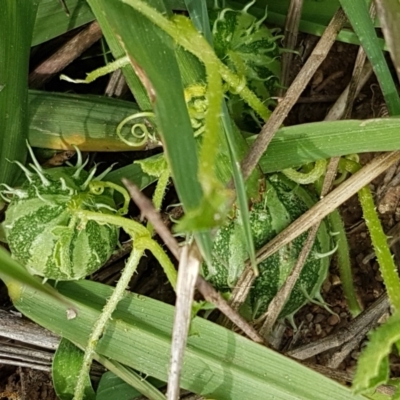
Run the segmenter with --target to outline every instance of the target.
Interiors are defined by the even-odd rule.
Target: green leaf
[[[304,0],[302,10],[302,14],[299,27],[300,31],[318,36],[322,35],[333,16],[340,6],[339,0]],[[250,8],[249,12],[258,17],[263,17],[267,6],[267,23],[274,26],[278,26],[284,28],[290,0],[257,0],[255,4]],[[337,36],[337,40],[345,43],[360,44],[360,41],[355,33],[346,28],[340,31]],[[243,8],[244,2],[237,0],[227,0],[224,6],[239,9]],[[385,43],[383,39],[377,39],[381,49],[385,48]],[[213,1],[209,0],[207,5],[212,6]],[[361,0],[369,4],[371,0]]]
[[[196,316],[192,321],[193,335],[188,338],[181,381],[182,388],[219,400],[264,399],[267,393],[270,398],[289,399],[326,400],[331,399],[334,392],[335,400],[349,399],[360,400],[364,397],[350,394],[349,389],[267,348],[253,342],[233,332]],[[165,382],[168,375],[168,365],[174,309],[172,306],[145,297],[127,293],[115,311],[96,349],[98,354],[112,359]],[[16,308],[34,321],[81,346],[85,345],[92,328],[113,288],[89,281],[60,282],[56,288],[75,306],[76,318],[66,320],[66,307],[63,302],[50,300],[48,296],[39,293],[26,287],[20,287],[17,295],[11,296]]]
[[[0,142],[0,183],[12,185],[16,180],[20,172],[18,165],[10,162],[15,160],[24,163],[27,152],[25,144],[28,128],[27,82],[30,48],[32,39],[33,27],[36,15],[38,4],[37,0],[26,1],[22,0],[2,1],[0,8],[0,25],[3,33],[0,43],[0,125],[1,129]]]
[[[365,1],[361,0],[340,0],[341,5],[353,27],[373,68],[379,83],[389,111],[391,116],[400,115],[400,99],[397,90],[386,61],[383,52],[380,47],[373,23],[369,14]]]
[[[198,161],[196,145],[183,94],[183,86],[172,39],[168,35],[139,12],[123,2],[110,2],[102,0],[88,0],[92,7],[107,15],[107,19],[137,71],[142,75],[142,80],[154,107],[158,127],[163,140],[166,155],[177,192],[186,212],[190,212],[198,207],[203,202],[203,192],[199,182],[194,177],[198,177]],[[205,259],[210,259],[209,249],[211,240],[208,234],[203,233],[197,237]],[[155,0],[150,3],[163,13],[167,11],[161,1]],[[176,145],[179,140],[179,146]]]
[[[108,400],[114,398],[120,400],[133,400],[137,398],[142,396],[142,393],[132,387],[125,382],[120,378],[111,372],[107,372],[102,375],[100,380],[96,395],[96,400]],[[154,386],[159,387],[165,386],[165,382],[160,381],[152,378],[146,379],[141,378]]]
[[[85,0],[66,0],[65,2],[70,13],[70,17],[66,14],[59,0],[40,0],[39,7],[34,28],[32,44],[34,46],[54,38],[67,32],[68,31],[90,22],[94,19],[93,15]]]
[[[400,149],[400,139],[398,134],[400,127],[400,118],[381,118],[366,120],[350,120],[310,123],[281,128],[277,132],[260,161],[260,166],[265,173],[277,171],[290,167],[303,165],[311,161],[349,154],[373,151],[391,151]]]
[[[139,111],[135,103],[93,95],[82,95],[62,93],[51,93],[40,91],[29,91],[29,112],[30,116],[29,133],[29,141],[31,146],[44,148],[61,149],[71,148],[72,144],[78,146],[81,151],[132,151],[132,148],[119,139],[115,132],[119,123],[128,116]],[[123,132],[129,131],[130,126],[126,126]]]
[[[12,259],[10,254],[0,246],[0,278],[6,283],[10,296],[19,296],[19,291],[22,284],[27,286],[35,290],[39,293],[45,294],[54,298],[62,299],[58,292],[48,285],[44,285],[38,278],[34,277],[25,270],[19,263]],[[64,302],[65,307],[68,303]]]
[[[32,45],[33,46],[40,44],[81,26],[87,23],[92,22],[95,18],[86,0],[64,0],[71,16],[67,15],[61,4],[60,0],[40,0],[34,30]],[[183,0],[166,0],[166,3],[175,9],[184,10],[185,8]],[[107,37],[107,32],[102,31],[106,37]]]
[[[400,312],[396,311],[385,323],[374,331],[369,336],[369,341],[366,347],[362,353],[358,361],[356,373],[353,382],[353,390],[357,393],[361,393],[367,390],[375,388],[379,384],[386,383],[389,375],[389,370],[388,357],[394,344],[400,340]]]
[[[120,185],[121,185],[122,178],[127,178],[137,185],[141,191],[142,190],[151,184],[155,182],[157,178],[149,175],[144,172],[139,164],[132,164],[127,166],[114,170],[107,174],[104,180]]]
[[[83,359],[83,352],[73,344],[66,339],[62,339],[53,358],[52,369],[53,384],[56,394],[60,400],[73,400],[75,385],[75,381],[81,368]],[[85,389],[85,400],[95,400],[95,393],[91,385],[89,376],[87,376],[87,381]]]

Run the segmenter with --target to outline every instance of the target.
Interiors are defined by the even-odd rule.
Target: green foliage
[[[100,380],[98,388],[96,394],[96,400],[108,400],[111,398],[117,398],[120,400],[133,400],[142,397],[142,392],[135,389],[133,387],[111,372],[107,372],[102,375]],[[152,378],[146,379],[141,378],[141,382],[148,382],[153,384],[158,387],[165,386],[165,383],[158,380]],[[160,399],[165,399],[165,396],[160,394]]]
[[[276,174],[267,178],[267,188],[260,202],[253,204],[250,213],[250,221],[254,243],[258,250],[314,204],[314,200],[311,194],[305,189],[281,175]],[[248,316],[252,319],[257,318],[266,311],[268,305],[283,284],[293,268],[302,248],[307,235],[303,234],[297,238],[289,245],[285,246],[279,251],[262,262],[258,266],[260,274],[256,279],[250,294],[249,305],[252,311]],[[229,290],[234,287],[244,268],[244,263],[248,256],[246,251],[242,224],[237,214],[233,219],[228,221],[226,225],[220,229],[214,240],[213,255],[213,264],[217,271],[215,275],[210,277],[211,282],[220,290]],[[331,242],[324,222],[322,223],[310,255],[292,292],[280,315],[281,319],[285,317],[291,318],[296,311],[308,301],[314,297],[318,297],[320,288],[327,274],[329,263],[329,258],[327,254],[331,249]]]
[[[0,41],[0,125],[1,129],[0,140],[0,183],[15,184],[19,171],[16,164],[12,164],[7,160],[17,160],[25,163],[26,151],[24,144],[28,129],[28,115],[27,110],[28,106],[27,79],[30,49],[32,38],[33,27],[38,5],[38,0],[34,0],[27,2],[23,0],[3,1],[0,8],[0,24],[4,33]]]
[[[82,366],[83,352],[72,343],[65,339],[61,339],[58,347],[53,359],[52,370],[53,383],[56,394],[60,400],[73,400],[73,396],[76,383],[76,379]],[[91,385],[89,376],[87,375],[86,379],[85,396],[85,400],[96,400],[96,395]]]
[[[192,322],[192,330],[197,333],[189,337],[185,357],[185,366],[182,372],[182,388],[220,400],[241,400],[245,398],[253,398],[262,399],[266,393],[277,398],[284,399],[325,400],[331,399],[334,392],[337,400],[351,399],[362,400],[364,397],[351,394],[347,388],[284,356],[204,319],[195,316]],[[127,293],[119,304],[101,339],[96,350],[99,355],[113,359],[151,376],[166,381],[168,374],[168,364],[174,311],[174,307],[143,296]],[[16,285],[11,293],[14,304],[23,314],[40,324],[81,346],[84,347],[94,324],[100,316],[102,308],[113,291],[112,287],[89,281],[84,280],[72,282],[60,282],[57,288],[63,296],[64,301],[56,301],[24,286]],[[76,312],[76,319],[66,320],[66,300]],[[0,271],[8,265],[9,258],[1,257]]]
[[[243,216],[246,202],[244,187],[239,175],[239,163],[248,147],[221,105],[224,94],[229,97],[228,104],[238,123],[249,131],[254,129],[253,121],[261,122],[269,117],[269,96],[277,77],[276,38],[262,25],[267,1],[260,0],[251,8],[214,14],[215,54],[205,22],[205,1],[200,7],[187,0],[192,20],[207,39],[200,35],[187,17],[172,15],[172,7],[184,8],[184,1],[138,0],[107,1],[103,0],[69,0],[70,19],[55,0],[41,0],[32,43],[37,44],[91,20],[96,16],[115,59],[128,56],[130,62],[122,70],[139,107],[116,100],[70,95],[31,93],[29,133],[27,127],[26,98],[26,75],[31,29],[17,33],[17,18],[32,25],[35,3],[9,15],[1,14],[11,33],[0,45],[7,85],[0,87],[0,114],[4,129],[1,163],[15,158],[16,143],[22,143],[27,132],[33,145],[63,149],[75,143],[85,150],[125,150],[130,146],[119,139],[113,128],[130,114],[139,111],[155,111],[158,133],[151,145],[158,145],[160,137],[165,151],[162,159],[143,161],[144,171],[136,164],[108,174],[107,180],[119,185],[121,176],[129,173],[142,188],[159,178],[157,202],[159,207],[170,174],[186,212],[184,229],[200,232],[195,235],[205,256],[210,258],[211,248],[209,229],[223,223],[232,194],[224,187],[234,175]],[[1,250],[0,271],[18,308],[30,317],[87,349],[84,357],[86,370],[95,351],[166,381],[172,314],[172,308],[134,296],[124,298],[111,319],[116,304],[123,296],[127,280],[118,283],[117,294],[108,288],[83,282],[61,284],[58,288],[69,296],[61,299],[59,293],[31,277]],[[348,390],[272,352],[211,324],[195,318],[194,329],[200,335],[190,338],[182,377],[183,387],[212,397],[225,398],[262,397],[266,394],[280,398],[331,398],[362,398],[348,394]],[[273,172],[337,155],[366,151],[398,150],[398,119],[367,121],[348,121],[312,124],[280,129],[261,161],[263,172]],[[75,210],[85,226],[101,226],[102,234],[87,234],[82,251],[89,251],[100,236],[114,236],[107,244],[113,247],[119,225],[135,239],[135,249],[126,269],[132,272],[147,247],[160,259],[172,282],[176,279],[175,270],[163,251],[151,238],[151,232],[139,224],[116,216],[109,185],[102,194],[97,192],[101,186],[94,184],[83,194],[85,206]],[[304,202],[306,195],[293,188],[284,195],[269,177],[267,202],[255,203],[250,214],[256,247],[271,237],[311,205]],[[399,101],[389,72],[366,12],[365,1],[342,2],[374,66],[392,114],[397,114]],[[383,336],[371,337],[371,345],[356,377],[356,390],[364,390],[386,379],[389,352],[392,344],[397,344],[398,311],[382,328]],[[24,213],[35,212],[53,219],[63,219],[62,214],[50,213],[56,198],[48,199],[43,178],[49,181],[51,173],[35,171],[32,190],[26,185],[18,190],[5,186],[5,192],[14,193],[15,204],[10,206],[6,222],[21,220]],[[312,253],[314,263],[299,284],[295,299],[293,293],[283,313],[289,314],[317,293],[326,271],[327,258],[315,259],[316,253],[326,253],[328,240],[319,235]],[[283,276],[284,263],[273,265],[279,254],[261,264],[262,273],[250,299],[255,312],[264,308],[279,285],[270,290],[269,283],[277,283],[276,269]],[[318,34],[339,5],[338,1],[305,1],[302,28]],[[239,229],[240,222],[228,221],[235,234],[227,234],[229,242],[236,243],[235,255],[240,255],[237,270],[225,271],[226,288],[234,284],[244,260],[251,251],[251,236]],[[51,227],[44,237],[51,247],[54,234],[60,238],[56,260],[63,260],[71,253],[68,245],[79,235],[71,231],[79,226],[75,221],[61,229]],[[288,0],[269,1],[267,20],[283,20]],[[292,266],[302,244],[301,237],[281,252]],[[10,183],[15,177],[16,165],[6,163],[2,183]],[[396,277],[392,270],[392,283],[383,276],[397,310]],[[78,313],[75,319],[66,322],[65,313],[71,302]],[[259,235],[260,216],[271,222],[268,230]],[[71,173],[62,176],[70,190],[82,190],[70,181]],[[36,205],[26,205],[33,191],[40,196]],[[74,279],[84,277],[89,267],[80,265],[80,274],[73,273]],[[243,2],[227,1],[227,7],[243,8]],[[24,48],[15,57],[9,57],[15,50],[15,41]],[[188,101],[192,89],[200,89],[201,100],[194,96]],[[111,295],[113,299],[105,313],[99,312]],[[9,1],[3,11],[20,5]],[[191,61],[183,62],[186,52],[190,52]],[[48,277],[60,279],[60,272],[54,276],[42,271]],[[110,207],[114,209],[107,213],[97,212]],[[101,361],[111,369],[110,359]],[[387,262],[384,271],[395,268]],[[10,68],[8,62],[15,62],[16,68]],[[388,337],[390,343],[383,343],[382,337]],[[38,229],[31,236],[41,237]],[[386,248],[382,240],[377,249]],[[64,189],[61,180],[56,190]],[[18,235],[26,234],[19,226]],[[78,265],[74,259],[66,264]],[[251,198],[258,193],[253,187]],[[223,253],[216,262],[227,256]],[[291,195],[294,202],[286,202]],[[280,195],[271,195],[273,189]]]
[[[383,325],[370,334],[369,338],[369,342],[359,359],[358,365],[353,383],[353,390],[358,393],[364,392],[368,389],[372,389],[379,385],[387,382],[389,375],[389,364],[388,357],[392,350],[393,345],[398,345],[400,338],[400,314],[397,310]]]
[[[258,19],[249,13],[249,8],[254,4],[250,3],[242,10],[225,9],[211,12],[211,18],[213,43],[216,54],[224,63],[242,79],[242,85],[246,85],[266,104],[272,104],[270,99],[276,90],[276,86],[279,80],[280,73],[279,50],[277,42],[281,37],[273,34],[267,27],[263,25],[266,15],[262,18]],[[258,122],[253,109],[243,101],[239,95],[241,88],[232,88],[228,95],[229,97],[228,106],[231,114],[240,128],[248,127],[250,123]]]
[[[18,189],[7,188],[2,193],[12,196],[3,225],[8,243],[14,258],[24,265],[31,274],[55,280],[71,280],[82,279],[97,270],[108,260],[115,248],[118,240],[119,229],[91,221],[85,224],[78,215],[79,211],[85,209],[108,213],[118,213],[114,202],[112,189],[96,180],[92,183],[96,167],[89,173],[83,169],[84,165],[79,153],[77,167],[62,167],[45,170],[34,160],[33,172],[23,167],[26,177],[25,183]]]
[[[367,5],[365,1],[340,0],[340,3],[345,12],[365,51],[370,61],[378,80],[390,114],[391,116],[400,115],[400,99],[388,66],[381,48],[380,47],[373,23],[368,13]]]

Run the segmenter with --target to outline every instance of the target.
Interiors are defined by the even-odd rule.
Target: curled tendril
[[[347,169],[347,167],[350,162],[354,162],[358,163],[359,162],[359,158],[358,154],[352,154],[348,155],[345,155],[347,156],[341,158],[339,165],[339,171],[340,175],[338,177],[334,182],[335,186],[343,182],[347,177],[349,173],[349,169]]]
[[[184,94],[185,100],[188,110],[192,126],[194,130],[194,136],[196,137],[204,132],[204,120],[208,107],[206,96],[207,87],[203,84],[195,84],[189,86],[184,90]]]
[[[299,172],[292,168],[285,169],[281,171],[284,175],[293,181],[300,184],[309,184],[314,182],[318,179],[325,173],[327,162],[324,158],[316,161],[313,169],[307,173]]]
[[[116,211],[119,213],[117,214],[124,215],[128,212],[129,203],[130,201],[130,197],[127,191],[127,190],[120,186],[111,182],[95,181],[91,181],[89,184],[89,188],[90,192],[96,195],[101,195],[103,192],[105,188],[113,189],[114,190],[118,192],[122,195],[124,199],[124,203],[122,207]]]
[[[139,113],[133,114],[127,117],[119,123],[116,129],[116,133],[120,140],[131,147],[135,147],[139,148],[144,146],[148,141],[155,142],[157,141],[155,134],[150,132],[145,122],[140,122],[132,125],[130,131],[132,135],[136,140],[135,142],[129,141],[123,137],[121,131],[125,124],[132,120],[139,118],[154,118],[154,112],[140,112]]]

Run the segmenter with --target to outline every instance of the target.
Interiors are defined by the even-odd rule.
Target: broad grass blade
[[[334,392],[335,400],[361,400],[365,397],[350,394],[349,389],[271,350],[204,319],[196,317],[192,322],[192,331],[197,333],[189,336],[181,382],[181,387],[193,392],[222,400],[262,399],[267,397],[283,399],[329,400]],[[129,294],[121,301],[96,349],[99,354],[120,362],[151,376],[166,381],[174,307],[142,296]],[[17,309],[36,322],[81,346],[85,345],[90,332],[113,288],[89,281],[59,283],[58,290],[75,306],[76,318],[67,320],[65,304],[59,301],[53,301],[46,296],[22,286],[14,292],[13,301]]]
[[[25,144],[28,128],[28,85],[27,81],[30,49],[32,35],[38,4],[37,0],[27,2],[22,0],[2,1],[0,8],[0,24],[3,34],[0,43],[0,125],[1,129],[0,142],[0,183],[12,185],[16,180],[20,172],[18,165],[10,162],[15,160],[24,163],[27,152]]]

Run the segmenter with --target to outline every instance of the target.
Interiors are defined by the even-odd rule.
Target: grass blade
[[[116,127],[124,118],[139,111],[134,103],[105,97],[90,95],[81,95],[61,93],[50,93],[39,91],[29,91],[29,112],[30,116],[29,141],[32,146],[55,149],[67,149],[74,145],[78,146],[82,151],[127,151],[138,150],[127,145],[119,139],[116,133]]]
[[[398,0],[376,0],[375,2],[377,10],[377,13],[381,22],[383,33],[393,62],[397,72],[398,79],[400,80],[400,49],[398,45],[400,41],[400,27],[399,23],[400,8],[400,4]]]
[[[334,392],[337,400],[347,399],[360,400],[364,398],[351,394],[349,389],[271,350],[201,318],[193,318],[192,328],[196,335],[189,336],[182,376],[182,387],[199,394],[203,394],[212,398],[236,400],[246,398],[255,398],[260,399],[266,396],[282,399],[331,399]],[[159,379],[166,381],[173,315],[173,307],[145,297],[129,294],[121,301],[112,319],[97,348],[99,354],[113,359]],[[48,297],[40,295],[32,290],[20,287],[13,299],[15,306],[28,317],[83,347],[93,324],[97,319],[105,302],[113,289],[107,286],[88,281],[59,283],[58,290],[73,303],[77,316],[70,320],[66,320],[66,306],[58,301],[50,301]]]
[[[27,104],[28,88],[27,82],[30,48],[32,35],[38,4],[37,0],[27,2],[22,0],[14,0],[12,1],[3,1],[0,8],[0,25],[4,33],[0,42],[0,124],[2,131],[0,137],[0,183],[12,185],[20,173],[20,169],[17,164],[8,161],[15,160],[24,163],[27,152],[25,144],[28,128]]]
[[[299,166],[309,162],[347,154],[375,151],[392,151],[400,149],[400,140],[398,135],[400,124],[400,118],[385,118],[383,119],[372,119],[363,121],[357,120],[351,120],[310,123],[288,127],[281,128],[273,138],[266,152],[260,160],[261,167],[265,173],[277,171],[294,165]]]
[[[30,108],[30,117],[29,140],[32,145],[38,147],[61,149],[66,148],[65,143],[76,144],[83,150],[100,151],[124,151],[133,150],[118,139],[114,130],[120,121],[135,110],[133,103],[112,99],[96,96],[48,93],[31,91],[29,96]],[[319,159],[355,153],[360,153],[374,151],[392,151],[400,148],[400,141],[398,135],[400,124],[400,118],[386,118],[361,121],[355,120],[320,122],[311,123],[281,128],[272,140],[269,148],[261,160],[260,165],[265,173],[278,171],[286,168],[299,166]],[[133,167],[135,171],[140,169]],[[249,138],[250,142],[255,139]]]
[[[54,38],[68,31],[83,25],[89,22],[93,21],[94,17],[90,9],[85,0],[66,0],[66,4],[70,13],[69,18],[59,1],[51,0],[40,0],[33,33],[32,47]]]
[[[192,179],[197,175],[197,152],[191,126],[183,96],[183,90],[178,66],[174,54],[171,50],[173,46],[169,37],[141,14],[129,6],[121,2],[110,3],[103,0],[97,2],[101,7],[100,11],[106,14],[114,31],[117,32],[130,58],[140,65],[151,85],[158,97],[153,99],[159,127],[163,137],[173,177],[180,197],[186,209],[194,208],[200,203],[201,193],[200,185]],[[176,146],[176,137],[179,137],[179,146]],[[168,70],[164,66],[168,64]]]
[[[395,85],[377,38],[373,23],[369,14],[367,6],[364,1],[345,0],[340,0],[341,5],[346,14],[364,49],[372,66],[378,80],[390,114],[391,116],[400,115],[400,99]]]
[[[153,104],[157,122],[162,138],[175,186],[186,212],[196,209],[200,205],[203,198],[203,193],[199,181],[193,177],[198,177],[198,168],[197,149],[183,94],[183,87],[180,72],[173,48],[172,39],[152,22],[132,7],[122,2],[111,3],[103,0],[90,1],[91,5],[107,15],[109,22],[128,55],[137,72],[141,74],[143,83]],[[204,233],[198,236],[199,244],[206,259],[210,259],[210,239],[208,234]],[[162,2],[155,0],[150,3],[163,12],[167,12]],[[179,137],[179,146],[175,145]]]

